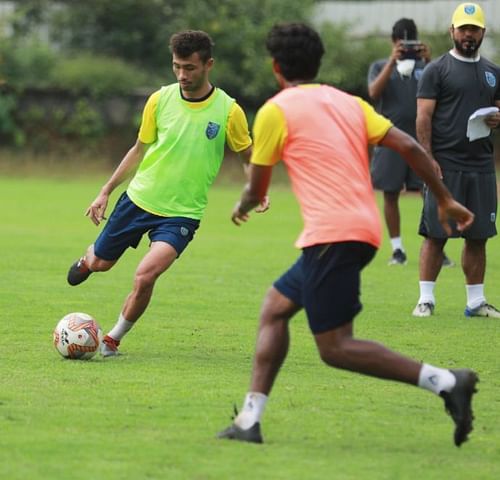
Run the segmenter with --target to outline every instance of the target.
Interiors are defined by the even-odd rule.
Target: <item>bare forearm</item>
[[[109,195],[113,192],[115,188],[126,180],[136,168],[143,156],[143,151],[142,146],[136,143],[126,154],[105,185],[104,185],[100,191]]]
[[[426,152],[423,147],[416,142],[411,136],[396,128],[392,127],[381,142],[382,145],[392,149],[399,153],[420,178],[424,181],[435,195],[438,200],[449,198],[450,194],[440,179],[435,162],[431,155]]]
[[[432,156],[432,122],[437,101],[435,99],[417,98],[417,106],[416,129],[417,139],[427,153]]]
[[[414,141],[411,146],[401,153],[411,168],[426,184],[435,196],[438,202],[447,199],[452,196],[441,180],[434,165],[434,159],[424,150],[425,149]]]
[[[239,209],[241,213],[247,213],[254,209],[254,208],[258,206],[263,199],[265,195],[260,195],[250,189],[250,184],[246,184],[242,193],[239,203]]]
[[[385,65],[377,77],[369,84],[368,88],[368,92],[371,99],[375,101],[379,99],[383,92],[391,75],[394,64],[394,61],[390,59]]]

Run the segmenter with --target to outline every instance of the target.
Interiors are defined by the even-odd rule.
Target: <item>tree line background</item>
[[[11,13],[0,21],[0,78],[3,82],[0,100],[0,140],[4,146],[30,148],[36,151],[55,150],[74,145],[87,149],[101,148],[110,137],[114,145],[134,141],[143,104],[148,95],[163,85],[175,81],[171,68],[171,56],[167,41],[173,32],[186,29],[206,30],[214,40],[216,65],[211,78],[214,83],[224,89],[244,107],[251,121],[256,110],[276,89],[264,43],[269,28],[278,21],[311,21],[315,0],[255,0],[249,3],[238,0],[95,0],[75,1],[19,0]],[[388,36],[373,35],[354,39],[349,33],[349,25],[339,26],[326,22],[316,27],[321,33],[326,49],[319,80],[366,98],[366,77],[369,65],[373,60],[388,56],[391,48]],[[450,41],[446,31],[421,37],[431,45],[435,57],[450,48]]]

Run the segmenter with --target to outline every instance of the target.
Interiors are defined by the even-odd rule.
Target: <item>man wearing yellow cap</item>
[[[429,64],[420,79],[417,91],[417,113],[416,128],[418,141],[434,158],[436,167],[454,197],[475,213],[474,225],[466,232],[458,232],[453,224],[452,238],[463,237],[462,267],[465,276],[467,301],[464,314],[468,317],[487,317],[500,318],[500,311],[488,303],[484,295],[484,280],[486,264],[486,240],[496,235],[497,194],[493,150],[490,130],[500,124],[500,113],[492,111],[491,107],[500,107],[500,68],[479,54],[479,49],[485,34],[485,17],[481,7],[474,3],[463,3],[457,7],[452,17],[450,35],[455,47]],[[449,237],[440,225],[437,218],[435,198],[428,189],[424,189],[424,204],[419,233],[425,237],[420,254],[420,296],[412,315],[418,317],[427,317],[433,314],[435,305],[434,287],[442,265],[443,249]],[[469,117],[482,108],[490,108],[483,120],[479,119],[481,133],[477,135],[470,130]]]

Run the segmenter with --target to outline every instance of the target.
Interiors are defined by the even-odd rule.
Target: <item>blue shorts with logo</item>
[[[199,225],[199,220],[182,217],[165,217],[152,214],[142,209],[133,203],[125,192],[120,197],[104,228],[95,242],[94,247],[94,252],[97,257],[106,260],[117,260],[129,246],[136,249],[142,237],[147,232],[151,242],[162,241],[171,245],[176,251],[179,257],[190,241],[191,241]]]
[[[336,243],[317,245],[304,248],[302,254],[292,267],[274,283],[274,287],[297,305],[305,308],[311,332],[317,334],[332,330],[352,321],[362,308],[360,301],[360,272],[374,257],[376,250],[374,246],[361,242],[340,242]]]

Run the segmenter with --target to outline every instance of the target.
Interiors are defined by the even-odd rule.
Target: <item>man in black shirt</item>
[[[368,91],[370,98],[374,101],[377,111],[392,121],[394,125],[415,138],[416,100],[417,84],[425,66],[430,60],[430,50],[427,45],[418,41],[418,33],[416,24],[412,19],[401,18],[393,25],[391,37],[392,43],[391,55],[387,58],[374,61],[370,66],[368,74]],[[383,146],[374,146],[371,166],[373,187],[384,192],[384,215],[390,238],[392,253],[389,265],[405,265],[407,260],[401,234],[399,200],[400,193],[404,188],[408,191],[421,191],[422,181],[397,152]]]
[[[500,318],[500,311],[486,302],[484,294],[484,281],[486,262],[486,240],[496,234],[497,193],[492,140],[490,134],[477,139],[468,138],[467,129],[469,116],[480,108],[496,106],[500,108],[500,68],[480,55],[479,49],[485,34],[484,14],[480,6],[472,3],[465,3],[458,6],[453,15],[450,33],[454,43],[454,48],[428,65],[422,74],[417,93],[417,138],[422,145],[435,159],[436,167],[453,196],[475,213],[475,220],[471,228],[466,232],[453,231],[452,238],[461,236],[465,239],[462,257],[462,266],[466,281],[467,303],[464,314],[469,317],[475,316]],[[443,249],[448,237],[437,221],[435,200],[430,191],[424,189],[424,205],[419,233],[425,237],[420,254],[420,297],[412,315],[419,317],[431,316],[435,307],[434,286],[442,264]],[[500,122],[500,112],[489,114],[484,121],[487,127],[496,128]]]

